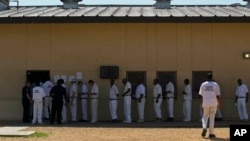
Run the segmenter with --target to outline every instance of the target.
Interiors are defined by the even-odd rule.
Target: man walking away
[[[220,96],[220,89],[219,85],[215,82],[214,83],[212,73],[208,73],[207,77],[207,81],[203,82],[201,85],[199,92],[199,94],[202,98],[201,97],[202,101],[203,113],[202,124],[203,130],[201,136],[204,137],[206,136],[208,119],[209,119],[209,138],[214,138],[216,137],[214,133],[214,126],[215,114],[217,109],[219,96]]]

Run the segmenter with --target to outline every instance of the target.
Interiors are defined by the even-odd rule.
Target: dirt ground
[[[131,125],[126,125],[120,122],[119,125],[112,126],[100,125],[101,124],[93,125],[87,124],[87,125],[75,123],[75,125],[57,126],[51,126],[47,125],[39,126],[31,126],[26,130],[32,131],[48,133],[48,137],[30,137],[26,138],[22,137],[0,137],[0,141],[34,141],[34,140],[38,141],[42,140],[51,141],[202,141],[202,140],[206,141],[210,140],[221,141],[229,141],[229,128],[225,127],[219,127],[215,128],[215,133],[217,137],[214,139],[209,139],[207,134],[205,139],[201,137],[201,127],[176,127],[154,126],[147,125],[145,126],[134,123]]]

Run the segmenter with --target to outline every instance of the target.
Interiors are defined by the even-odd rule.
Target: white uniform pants
[[[156,103],[156,98],[154,98],[154,109],[156,118],[160,118],[161,120],[162,117],[161,110],[162,98],[158,98],[158,103]]]
[[[209,119],[209,134],[214,134],[214,123],[215,115],[217,108],[217,106],[213,107],[203,107],[203,112],[202,125],[203,129],[207,129],[208,117]]]
[[[52,97],[45,97],[44,100],[44,114],[45,118],[49,118],[51,113],[52,113]]]
[[[217,107],[216,116],[215,114],[216,118],[222,118],[222,116],[220,108]]]
[[[190,121],[191,119],[191,111],[192,101],[190,100],[184,100],[183,104],[183,108],[184,120],[186,121]]]
[[[38,120],[38,123],[42,123],[42,116],[43,104],[43,100],[39,100],[41,101],[34,101],[33,108],[33,118],[32,123],[36,123]]]
[[[248,120],[248,116],[246,104],[246,98],[238,98],[237,103],[237,107],[240,119],[241,120]]]
[[[168,98],[167,100],[167,104],[168,114],[169,118],[174,118],[174,98]]]
[[[91,112],[92,116],[91,119],[92,117],[91,122],[97,122],[98,120],[98,99],[91,99]]]
[[[113,119],[117,119],[117,110],[118,100],[110,100],[109,102],[109,106],[111,118],[113,121]]]
[[[130,122],[132,121],[131,116],[131,96],[124,96],[124,107],[125,121]]]
[[[70,106],[71,109],[72,121],[77,121],[77,99],[73,99]]]
[[[66,103],[64,99],[64,102],[62,110],[62,122],[67,122],[67,107],[65,103]]]
[[[138,100],[137,104],[138,102],[137,106],[138,104],[138,114],[139,120],[144,120],[144,112],[145,102],[145,98],[142,98],[140,103]]]
[[[87,116],[88,118],[87,111],[87,99],[81,99],[81,103],[82,115],[82,120],[87,120],[88,119]]]

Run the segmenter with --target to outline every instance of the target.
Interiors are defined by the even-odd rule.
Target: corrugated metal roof
[[[48,18],[52,17],[57,18],[72,18],[76,17],[84,19],[85,18],[111,18],[109,17],[116,18],[227,18],[225,17],[232,18],[236,18],[241,17],[249,19],[250,15],[250,10],[244,6],[208,6],[204,5],[196,6],[176,6],[172,5],[170,9],[157,9],[153,6],[116,5],[102,5],[104,6],[96,5],[80,5],[78,9],[65,9],[61,6],[38,6],[20,7],[17,9],[16,7],[12,7],[8,10],[0,11],[0,22],[5,19],[12,18],[40,18],[44,17]]]

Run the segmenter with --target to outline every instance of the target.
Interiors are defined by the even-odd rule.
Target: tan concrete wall
[[[130,24],[0,24],[0,40],[1,44],[0,59],[0,119],[20,119],[22,114],[21,99],[21,89],[25,80],[25,74],[26,70],[50,70],[52,79],[54,75],[66,74],[67,76],[72,75],[79,71],[83,72],[83,77],[85,82],[90,79],[95,80],[100,87],[99,116],[100,119],[109,119],[108,94],[109,80],[104,80],[99,78],[99,69],[101,65],[118,65],[120,69],[119,78],[116,83],[122,93],[123,87],[120,80],[126,76],[126,71],[146,71],[147,79],[147,86],[148,98],[146,104],[145,118],[152,121],[154,117],[152,98],[152,81],[156,76],[156,71],[177,71],[177,76],[178,98],[175,103],[175,117],[182,120],[182,95],[180,94],[183,88],[183,79],[188,78],[192,81],[192,71],[205,71],[209,70],[213,71],[215,79],[220,83],[223,96],[222,104],[222,112],[225,119],[238,119],[237,109],[233,106],[236,79],[240,77],[246,84],[250,86],[250,60],[244,60],[241,54],[245,51],[250,51],[249,42],[250,36],[250,24],[202,24],[194,23],[178,24],[174,23],[144,24]],[[198,120],[199,116],[199,100],[193,100],[193,119]],[[118,110],[119,119],[123,119],[123,101],[120,99]],[[133,119],[137,118],[135,102],[133,103]],[[166,113],[165,102],[162,103],[163,115],[166,119]]]

